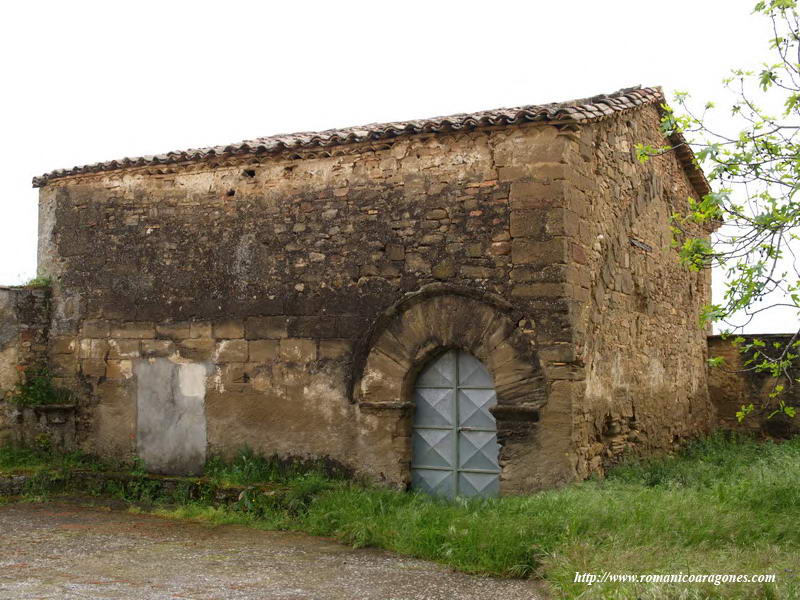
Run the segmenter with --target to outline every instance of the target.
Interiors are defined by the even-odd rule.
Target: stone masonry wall
[[[731,340],[716,335],[708,337],[708,351],[710,357],[722,357],[725,364],[709,369],[709,394],[718,414],[720,426],[727,429],[764,434],[775,437],[782,437],[800,432],[800,417],[789,418],[779,414],[769,418],[769,414],[774,411],[779,400],[800,409],[800,368],[796,367],[788,372],[793,381],[789,381],[784,377],[776,380],[767,373],[754,371],[743,363],[747,360]],[[776,352],[773,343],[779,343],[784,348],[793,343],[793,334],[762,334],[743,336],[748,344],[754,338],[766,343],[772,352]],[[753,403],[755,410],[740,423],[735,415],[743,406]],[[777,383],[785,386],[785,392],[778,397],[769,398]]]
[[[40,267],[55,280],[50,362],[59,384],[73,388],[82,399],[78,437],[85,449],[126,458],[153,441],[142,425],[155,420],[196,448],[204,441],[176,425],[182,410],[195,414],[210,452],[231,453],[245,444],[262,453],[325,456],[394,483],[407,482],[410,445],[402,418],[375,416],[375,402],[366,413],[352,396],[355,361],[365,354],[375,321],[403,297],[437,282],[477,295],[495,295],[511,302],[521,337],[536,343],[544,372],[541,385],[554,386],[566,374],[558,362],[571,340],[568,303],[536,285],[555,285],[565,280],[564,212],[550,208],[564,197],[562,154],[570,142],[555,126],[535,126],[399,139],[391,144],[342,147],[336,153],[191,165],[164,172],[141,169],[56,180],[40,190]],[[543,406],[538,423],[506,442],[507,490],[531,489],[575,478],[569,457],[570,405]],[[161,401],[142,389],[166,390]],[[165,406],[163,413],[143,415],[155,405]]]
[[[16,288],[0,287],[0,444],[14,438],[11,428],[17,412],[7,402],[25,370],[46,360],[47,342],[47,333],[49,322],[49,290],[45,288]]]
[[[706,299],[708,279],[682,270],[670,245],[667,216],[692,192],[673,156],[638,165],[632,144],[658,138],[656,109],[646,108],[590,126],[533,125],[414,137],[288,156],[221,160],[216,163],[132,169],[53,180],[40,191],[40,268],[55,280],[49,362],[59,384],[72,388],[81,399],[77,437],[85,449],[117,457],[143,456],[153,471],[196,472],[209,452],[229,454],[246,444],[261,453],[327,457],[394,484],[408,483],[410,454],[408,389],[422,362],[444,348],[463,346],[481,358],[496,378],[502,491],[515,493],[556,485],[594,472],[628,446],[659,450],[708,427],[711,415],[706,389],[704,332],[696,328],[697,309]]]
[[[572,146],[567,152],[568,171],[567,235],[571,260],[565,294],[572,299],[575,339],[574,363],[583,367],[575,372],[574,390],[584,400],[576,402],[574,437],[578,474],[599,473],[625,450],[670,451],[683,439],[708,430],[715,421],[707,392],[705,331],[698,326],[699,308],[710,300],[710,272],[690,272],[679,264],[677,252],[671,245],[669,215],[685,208],[688,196],[696,196],[677,160],[671,154],[640,164],[634,154],[635,143],[663,145],[656,107],[647,107],[630,118],[612,119],[586,126],[575,132]]]

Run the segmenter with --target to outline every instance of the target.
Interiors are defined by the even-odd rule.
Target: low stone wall
[[[49,288],[16,288],[0,287],[0,444],[12,436],[11,423],[16,417],[16,411],[10,408],[7,402],[25,369],[46,360],[47,343],[49,320]]]
[[[775,388],[775,384],[783,384],[787,390],[779,397],[789,405],[800,407],[800,368],[795,367],[789,374],[794,383],[774,378],[768,374],[757,372],[743,364],[747,359],[731,341],[720,336],[708,336],[709,357],[721,357],[726,360],[722,366],[709,368],[709,393],[717,412],[720,426],[727,429],[764,433],[772,436],[781,437],[795,433],[800,433],[800,414],[793,419],[780,415],[769,418],[768,414],[774,410],[779,398],[771,399],[770,394]],[[762,340],[770,346],[777,342],[784,347],[791,342],[793,334],[764,334],[744,336],[748,343],[754,339]],[[755,410],[739,424],[736,414],[743,405],[754,404]]]

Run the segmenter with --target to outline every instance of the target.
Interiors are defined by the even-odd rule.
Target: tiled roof
[[[218,157],[277,154],[295,150],[305,150],[371,141],[384,140],[413,134],[467,131],[483,127],[514,125],[529,122],[568,122],[583,123],[597,121],[647,105],[655,104],[659,106],[665,101],[661,89],[636,87],[623,89],[611,94],[559,103],[500,109],[425,119],[376,124],[314,132],[307,132],[269,136],[227,145],[169,152],[165,154],[115,160],[53,171],[33,179],[33,187],[41,187],[56,179],[76,175],[140,167],[195,162]],[[677,154],[697,192],[701,195],[709,192],[709,186],[702,172],[695,164],[691,150],[684,144],[679,146]],[[674,145],[683,141],[683,137],[676,136],[671,140]]]

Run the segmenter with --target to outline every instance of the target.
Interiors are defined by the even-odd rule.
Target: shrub
[[[74,402],[73,394],[69,390],[54,386],[52,379],[46,367],[38,367],[28,370],[24,375],[24,380],[16,386],[15,392],[11,395],[10,401],[20,407],[37,406],[59,404],[70,404]]]

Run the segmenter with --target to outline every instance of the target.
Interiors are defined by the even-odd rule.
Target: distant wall
[[[49,322],[48,306],[49,302],[49,290],[42,288],[0,288],[0,442],[10,437],[10,422],[12,418],[7,401],[20,379],[21,373],[28,367],[44,360],[47,347],[47,329]]]
[[[776,383],[783,383],[787,389],[781,397],[787,404],[800,407],[800,384],[796,380],[800,378],[800,369],[796,368],[789,375],[796,381],[792,386],[783,381],[779,381],[767,374],[750,370],[743,364],[746,360],[730,340],[717,336],[708,336],[709,357],[722,357],[726,360],[723,366],[709,369],[709,394],[718,414],[719,424],[723,428],[766,433],[775,436],[783,436],[792,433],[800,433],[800,417],[790,419],[779,415],[770,419],[767,414],[774,409],[758,410],[761,406],[776,404],[777,400],[768,398]],[[754,338],[763,340],[768,344],[779,343],[784,346],[791,341],[792,334],[765,334],[745,336],[748,341]],[[743,406],[751,403],[757,408],[740,424],[735,414]]]

